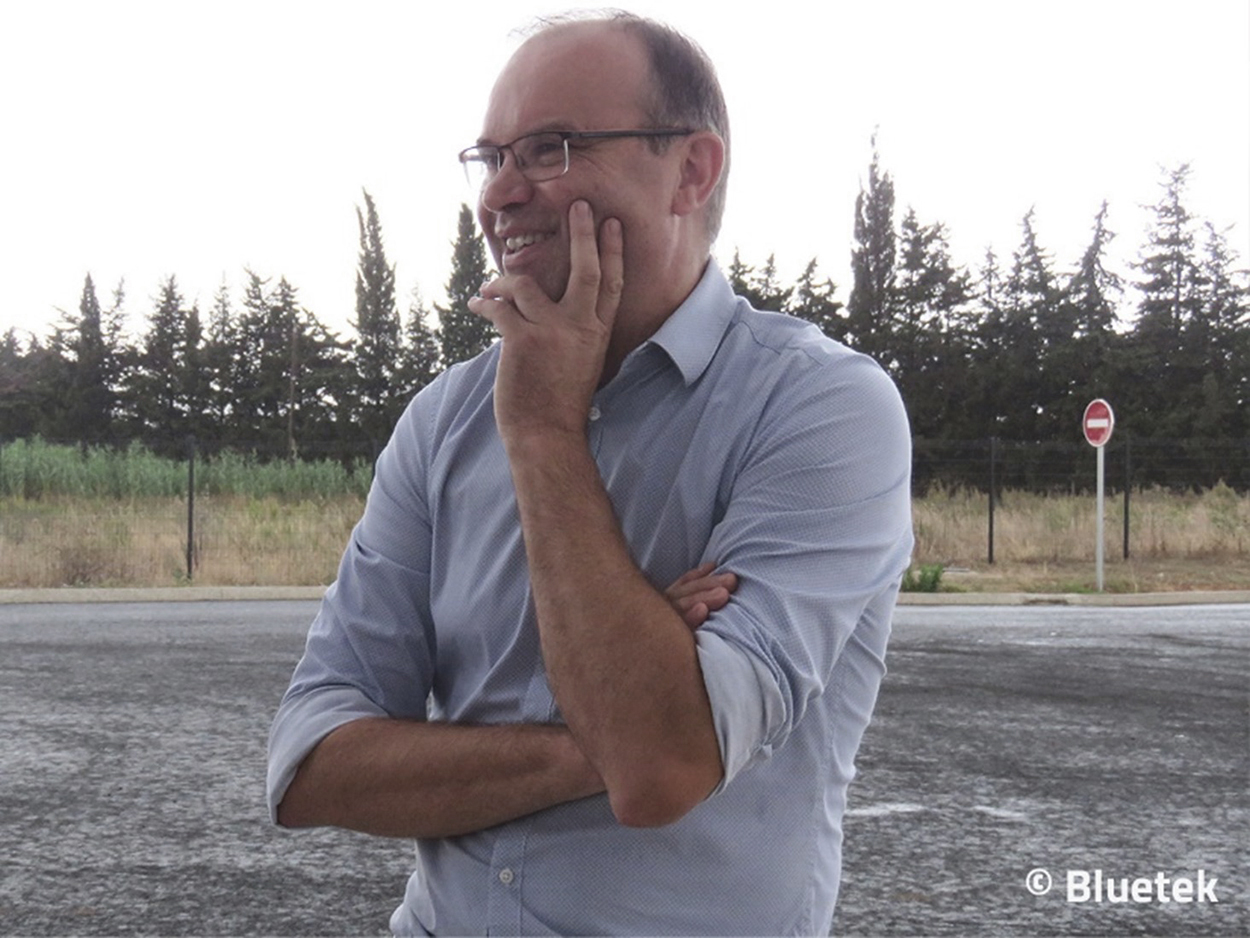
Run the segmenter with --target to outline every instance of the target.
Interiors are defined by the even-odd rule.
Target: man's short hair
[[[638,38],[647,52],[651,67],[653,92],[651,101],[643,103],[650,121],[657,127],[683,127],[716,132],[724,142],[725,158],[720,178],[708,201],[706,218],[709,242],[714,242],[719,232],[724,212],[730,161],[730,130],[726,105],[714,65],[701,47],[692,39],[666,24],[625,11],[616,10],[582,15],[572,14],[539,19],[531,35],[577,23],[606,22]],[[657,151],[667,147],[672,141],[658,138],[648,142]]]

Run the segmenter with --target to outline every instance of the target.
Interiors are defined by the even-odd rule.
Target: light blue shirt
[[[475,834],[417,841],[417,865],[390,926],[399,934],[829,934],[839,884],[842,816],[856,752],[878,695],[894,600],[911,551],[909,426],[897,391],[880,367],[798,319],[752,310],[711,263],[692,295],[594,397],[587,438],[635,561],[657,589],[706,559],[741,577],[732,601],[696,631],[697,647],[726,772],[719,788],[681,820],[664,828],[634,829],[616,823],[605,795],[568,803]],[[449,370],[416,397],[380,458],[366,509],[325,598],[271,732],[268,791],[272,813],[305,755],[332,729],[356,718],[383,716],[491,724],[561,721],[544,670],[512,480],[492,414],[498,346]]]

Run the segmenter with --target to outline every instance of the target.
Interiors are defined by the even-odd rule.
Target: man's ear
[[[705,206],[721,177],[725,160],[725,146],[719,135],[710,131],[699,131],[684,139],[682,150],[683,157],[680,168],[681,173],[673,199],[673,212],[677,215],[690,215]]]

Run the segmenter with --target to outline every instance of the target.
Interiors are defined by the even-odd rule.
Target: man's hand
[[[732,573],[711,574],[716,564],[708,562],[685,573],[664,590],[665,595],[681,615],[686,624],[691,630],[695,630],[705,622],[712,612],[719,610],[728,604],[731,594],[737,587],[737,576]]]
[[[676,602],[653,587],[635,564],[588,443],[587,424],[593,395],[603,380],[624,282],[623,236],[619,220],[608,218],[597,235],[590,206],[581,200],[569,207],[570,275],[566,293],[555,303],[530,276],[508,275],[485,286],[469,308],[493,322],[503,338],[495,382],[495,417],[514,481],[547,680],[575,743],[606,790],[615,817],[628,826],[656,826],[676,821],[709,795],[724,776],[720,747],[692,633],[721,599],[717,584],[698,583],[710,569],[675,583]]]
[[[506,445],[529,435],[575,434],[584,436],[591,400],[600,380],[623,285],[623,237],[618,219],[606,219],[597,238],[590,204],[579,200],[570,207],[570,276],[567,289],[559,301],[554,303],[530,276],[507,275],[483,286],[480,297],[471,298],[468,308],[492,322],[504,340],[495,386],[495,413],[500,432]]]

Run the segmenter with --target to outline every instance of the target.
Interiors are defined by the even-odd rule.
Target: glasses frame
[[[480,183],[483,188],[502,170],[505,162],[505,153],[510,152],[517,170],[530,182],[550,181],[567,173],[570,167],[570,155],[569,142],[575,140],[617,139],[622,138],[654,138],[688,136],[698,131],[688,128],[657,128],[590,131],[559,131],[549,130],[532,132],[521,136],[506,144],[480,144],[466,148],[459,153],[459,158],[470,186],[479,182],[474,174],[480,174]],[[539,136],[559,136],[563,150],[563,161],[558,170],[553,172],[556,167],[534,166],[524,163],[518,155],[515,146],[522,141]]]

